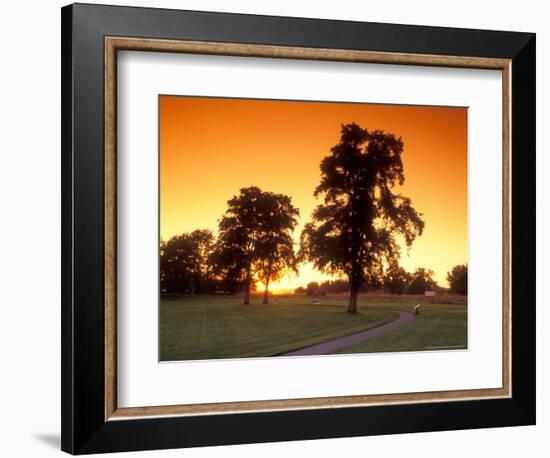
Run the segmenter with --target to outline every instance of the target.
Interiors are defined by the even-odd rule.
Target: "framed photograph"
[[[535,34],[77,4],[62,8],[62,449],[77,454],[535,424]]]

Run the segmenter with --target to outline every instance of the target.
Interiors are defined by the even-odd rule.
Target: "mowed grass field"
[[[242,305],[242,298],[238,296],[180,296],[160,299],[160,361],[172,361],[273,356],[382,325],[399,317],[396,310],[411,311],[416,302],[400,301],[396,302],[360,300],[358,314],[346,314],[346,296],[331,298],[319,298],[320,304],[313,304],[310,297],[298,296],[273,297],[270,305],[262,305],[259,297],[254,297],[251,305]],[[435,349],[434,347],[451,346],[465,348],[467,340],[467,306],[463,304],[442,304],[432,303],[423,305],[423,311],[418,319],[390,332],[338,351],[338,353],[355,353],[389,351],[411,351]]]
[[[467,349],[467,304],[428,303],[421,306],[421,312],[414,321],[407,323],[391,332],[376,336],[336,352],[341,354],[383,352],[392,352],[463,349]],[[404,308],[404,304],[379,304],[380,309],[389,308],[394,309],[410,310],[410,307]]]

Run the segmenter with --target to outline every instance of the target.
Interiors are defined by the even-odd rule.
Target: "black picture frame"
[[[62,450],[75,454],[342,437],[535,424],[535,338],[535,34],[526,33],[278,17],[79,4],[62,7],[62,387]],[[512,291],[512,394],[511,398],[418,403],[228,414],[164,417],[106,421],[104,409],[105,387],[104,256],[104,41],[105,36],[130,37],[336,49],[449,56],[461,56],[511,59],[512,225],[511,249]]]

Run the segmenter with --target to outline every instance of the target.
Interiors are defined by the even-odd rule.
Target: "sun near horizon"
[[[420,267],[434,270],[435,280],[442,286],[447,286],[446,274],[454,265],[466,263],[468,259],[467,234],[467,108],[461,108],[343,103],[259,100],[172,96],[159,96],[160,160],[160,237],[165,241],[175,235],[199,229],[210,229],[216,234],[218,221],[225,211],[227,201],[245,187],[255,185],[266,191],[287,194],[300,212],[299,223],[293,235],[297,249],[303,227],[322,198],[315,198],[313,193],[320,180],[319,163],[340,140],[340,125],[354,122],[370,130],[383,130],[402,138],[404,144],[403,161],[405,182],[398,191],[411,198],[416,210],[423,214],[425,225],[424,234],[417,238],[410,249],[403,247],[400,263],[408,272]],[[292,290],[311,281],[322,281],[332,278],[313,269],[311,264],[300,265],[299,273],[270,284],[270,292]]]

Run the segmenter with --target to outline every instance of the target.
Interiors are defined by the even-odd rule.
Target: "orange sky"
[[[408,270],[424,267],[434,270],[436,281],[447,287],[446,274],[454,265],[467,262],[467,108],[453,108],[337,103],[302,102],[160,96],[160,231],[162,239],[167,240],[173,235],[199,228],[217,229],[217,222],[226,209],[226,202],[243,187],[257,185],[263,190],[290,195],[301,214],[299,226],[295,232],[296,242],[315,205],[321,202],[312,196],[320,178],[319,162],[339,140],[340,124],[354,122],[370,130],[381,129],[402,137],[404,144],[403,158],[405,182],[400,192],[412,198],[414,207],[422,213],[426,224],[424,234],[415,241],[409,253],[404,249],[400,264]],[[274,286],[274,290],[292,288],[328,278],[306,265],[301,267],[299,277],[285,278]]]

